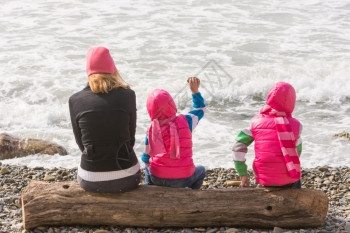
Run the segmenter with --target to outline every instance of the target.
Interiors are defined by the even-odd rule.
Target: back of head
[[[107,93],[112,90],[121,87],[125,89],[129,89],[129,85],[123,80],[118,71],[108,49],[104,47],[94,47],[89,49],[86,56],[86,72],[88,76],[88,80],[90,88],[91,88],[92,92],[97,93]]]
[[[146,105],[151,120],[158,119],[165,119],[173,116],[176,115],[177,109],[177,108],[173,99],[170,94],[166,91],[161,89],[155,89],[149,94]]]
[[[284,82],[277,82],[270,90],[267,96],[266,100],[266,104],[275,109],[279,111],[282,111],[291,114],[293,111],[295,106],[296,100],[296,94],[295,90],[291,84]]]

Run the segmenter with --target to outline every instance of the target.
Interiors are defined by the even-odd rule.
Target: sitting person
[[[241,180],[241,187],[250,186],[247,170],[247,166],[245,162],[245,157],[248,150],[248,146],[255,140],[255,158],[253,164],[253,168],[255,175],[256,182],[261,185],[266,186],[275,186],[297,188],[301,188],[301,172],[299,156],[302,150],[302,142],[300,137],[302,126],[298,120],[292,117],[292,113],[294,109],[296,101],[296,94],[294,89],[290,84],[283,82],[277,82],[270,90],[267,96],[266,105],[261,109],[259,114],[253,117],[250,128],[242,131],[237,135],[233,149],[235,167]]]
[[[138,187],[141,177],[140,165],[133,149],[135,142],[136,120],[136,99],[134,91],[130,89],[129,85],[121,78],[108,49],[101,47],[90,48],[87,54],[86,69],[88,80],[88,85],[82,90],[72,95],[69,99],[69,107],[72,126],[76,141],[82,153],[80,166],[78,168],[78,182],[82,188],[88,191],[97,192],[119,193],[128,191]]]
[[[187,114],[183,115],[176,115],[177,109],[174,100],[166,90],[156,89],[149,94],[147,101],[147,109],[151,119],[152,123],[149,129],[145,140],[146,150],[142,157],[142,161],[146,163],[145,170],[145,183],[149,185],[152,184],[161,186],[176,187],[188,187],[194,189],[200,189],[206,174],[204,166],[195,166],[192,157],[192,133],[200,120],[204,115],[204,110],[205,106],[203,98],[198,90],[200,84],[200,80],[194,76],[188,79],[190,89],[192,92],[192,100],[194,109]]]

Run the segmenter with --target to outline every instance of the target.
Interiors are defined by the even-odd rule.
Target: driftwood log
[[[92,225],[100,225],[144,227],[193,227],[224,226],[251,227],[271,228],[276,226],[290,228],[316,227],[322,225],[328,210],[328,198],[322,191],[314,190],[271,189],[257,188],[202,190],[195,190],[183,188],[172,188],[140,185],[136,190],[120,194],[94,193],[83,191],[76,182],[65,182],[47,183],[40,181],[32,181],[21,196],[23,221],[24,228],[29,229],[41,226]]]
[[[22,157],[33,154],[47,154],[52,155],[57,154],[62,155],[66,155],[68,154],[65,148],[57,144],[46,141],[45,140],[29,138],[28,139],[20,138],[15,137],[5,133],[0,133],[0,160],[7,159],[18,157]]]

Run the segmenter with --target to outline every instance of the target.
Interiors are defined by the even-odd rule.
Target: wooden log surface
[[[48,183],[40,181],[32,181],[21,195],[22,204],[23,222],[24,228],[28,229],[40,226],[93,225],[129,226],[138,227],[198,227],[221,226],[272,228],[276,226],[287,228],[302,228],[322,226],[328,210],[328,197],[320,190],[297,189],[261,188],[221,189],[209,190],[194,190],[186,188],[172,188],[140,185],[136,190],[120,194],[96,193],[86,192],[75,182],[64,182]]]

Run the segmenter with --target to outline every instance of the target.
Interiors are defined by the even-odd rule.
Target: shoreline
[[[22,227],[22,213],[19,199],[22,191],[28,184],[32,180],[40,180],[50,182],[69,181],[76,180],[76,168],[71,169],[59,168],[46,169],[42,167],[29,168],[25,166],[19,166],[4,164],[0,163],[0,233],[10,232],[33,233],[49,232],[52,233],[80,233],[84,232],[95,233],[106,233],[123,232],[128,233],[145,232],[149,233],[154,232],[172,232],[193,233],[197,232],[218,233],[250,232],[251,233],[273,233],[284,232],[292,233],[296,232],[311,233],[325,233],[329,232],[350,233],[350,167],[330,167],[324,166],[320,167],[303,169],[302,188],[316,189],[321,190],[326,193],[329,199],[329,208],[324,225],[317,228],[295,229],[283,229],[279,228],[269,229],[253,229],[233,227],[208,227],[186,228],[137,228],[114,226],[71,226],[49,227],[40,227],[26,231]],[[237,174],[234,168],[216,168],[207,170],[207,174],[202,189],[239,188],[231,185],[229,181],[234,181]],[[255,183],[252,177],[252,171],[249,169],[250,180],[253,187]]]

